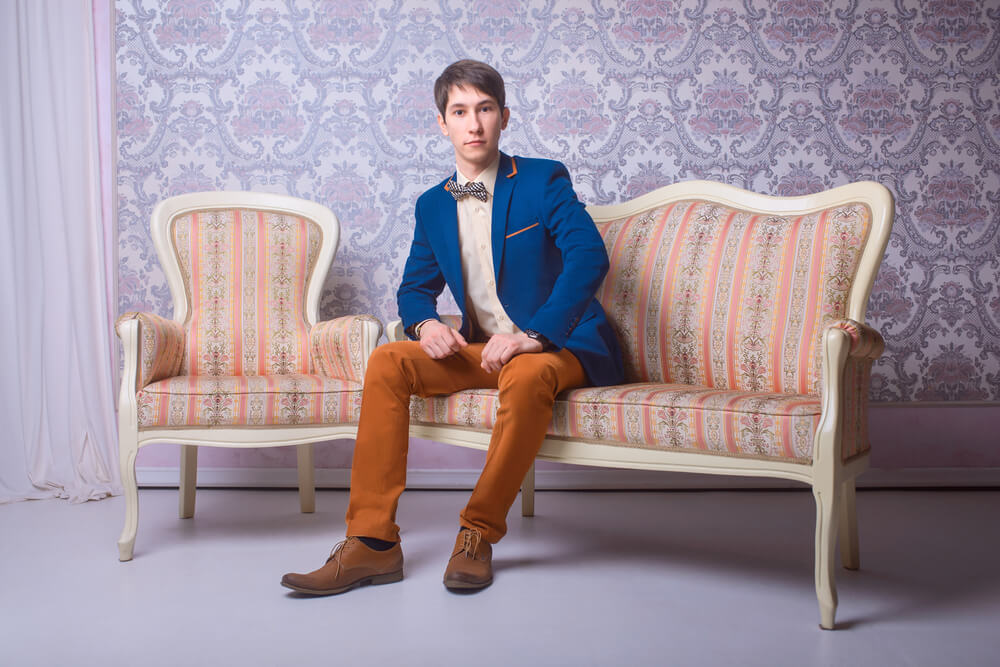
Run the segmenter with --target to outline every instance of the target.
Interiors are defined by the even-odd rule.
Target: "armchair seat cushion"
[[[547,435],[610,445],[657,449],[703,451],[708,453],[811,463],[813,441],[820,419],[821,405],[819,396],[720,389],[684,384],[634,383],[625,385],[583,388],[566,392],[557,398]],[[491,429],[495,421],[499,394],[492,389],[472,389],[446,396],[412,399],[411,418],[417,423]]]
[[[283,375],[233,376],[179,376],[157,381],[140,390],[137,395],[139,428],[184,427],[282,426],[357,423],[360,413],[362,386],[359,382],[309,374],[289,374]]]

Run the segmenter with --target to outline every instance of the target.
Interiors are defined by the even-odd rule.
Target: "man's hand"
[[[519,354],[541,352],[543,348],[541,343],[537,340],[530,338],[524,332],[515,334],[497,334],[491,337],[484,347],[481,356],[481,367],[488,372],[498,372],[510,359]]]
[[[456,330],[437,320],[428,320],[420,329],[419,345],[424,352],[433,359],[442,359],[448,357],[468,345],[463,336]]]

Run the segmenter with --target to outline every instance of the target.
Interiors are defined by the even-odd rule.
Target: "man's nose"
[[[471,132],[475,134],[480,134],[483,130],[483,125],[481,117],[478,113],[472,113],[472,123],[470,129]]]

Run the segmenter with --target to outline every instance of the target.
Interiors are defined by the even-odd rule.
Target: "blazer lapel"
[[[496,180],[494,187],[492,213],[492,244],[495,275],[498,285],[499,281],[507,230],[508,212],[516,180],[516,169],[513,159],[505,154],[501,153]]]

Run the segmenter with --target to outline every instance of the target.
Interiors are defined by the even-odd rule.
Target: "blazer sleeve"
[[[563,347],[575,327],[591,303],[609,268],[609,261],[603,241],[593,221],[573,189],[568,171],[562,163],[556,163],[547,180],[542,199],[542,216],[546,221],[549,232],[562,256],[563,266],[548,298],[534,314],[526,327],[539,331],[558,347]]]
[[[415,212],[416,222],[410,252],[404,267],[402,280],[397,292],[398,311],[405,330],[409,333],[413,326],[427,319],[439,319],[436,307],[438,297],[442,292],[446,283],[442,272],[429,242],[420,214],[419,202]]]

